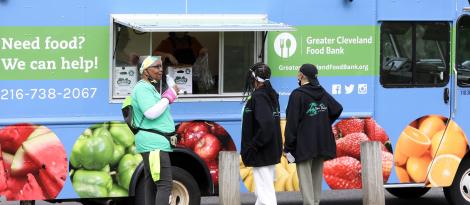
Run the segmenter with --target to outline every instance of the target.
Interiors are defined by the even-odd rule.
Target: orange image
[[[447,123],[448,119],[438,115],[429,115],[420,118],[412,122],[404,129],[400,135],[395,149],[394,158],[395,171],[401,183],[425,183],[429,186],[438,187],[450,185],[457,170],[459,163],[468,150],[466,137],[461,128],[455,122],[451,120]]]

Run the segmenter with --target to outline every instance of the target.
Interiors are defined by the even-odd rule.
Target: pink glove
[[[162,95],[163,98],[167,98],[168,99],[170,104],[172,104],[177,98],[177,97],[176,93],[174,89],[170,87],[170,88],[167,89]]]

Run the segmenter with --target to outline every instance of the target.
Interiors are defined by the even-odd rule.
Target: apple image
[[[213,160],[209,162],[206,162],[210,172],[212,180],[215,186],[218,186],[219,174],[218,162],[215,160]]]
[[[208,128],[204,122],[194,122],[189,125],[187,125],[186,132],[180,138],[180,142],[177,144],[180,144],[187,148],[193,149],[196,144],[201,137],[209,132]]]
[[[211,133],[212,133],[217,136],[228,136],[228,134],[224,128],[223,127],[216,123],[211,123],[209,124]]]
[[[225,151],[236,151],[236,147],[232,139],[228,139],[230,140],[227,140],[227,144],[224,146],[223,146],[222,150]]]
[[[194,148],[194,152],[204,160],[204,161],[209,162],[215,160],[218,156],[219,152],[221,149],[221,144],[217,137],[212,134],[208,133],[207,133],[201,137],[197,143]]]
[[[187,128],[191,126],[192,123],[190,122],[181,122],[178,127],[176,133],[180,135],[184,135],[186,132]]]

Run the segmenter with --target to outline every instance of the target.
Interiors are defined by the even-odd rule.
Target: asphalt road
[[[332,191],[330,190],[322,192],[321,200],[320,205],[362,205],[362,190],[340,190]],[[385,191],[386,205],[448,205],[441,188],[434,188],[420,198],[416,200],[406,200],[397,198]],[[277,194],[278,205],[302,205],[301,194],[298,192],[282,192]],[[255,196],[252,194],[242,194],[241,201],[243,205],[250,205],[254,204],[255,200]],[[218,204],[218,197],[206,197],[202,199],[201,204],[208,205],[214,205]]]
[[[448,205],[443,194],[442,189],[437,188],[433,188],[421,198],[414,200],[407,200],[396,198],[385,191],[386,205]],[[320,205],[362,205],[362,194],[361,190],[351,190],[333,191],[329,190],[322,193],[321,201]],[[302,205],[301,196],[299,192],[283,192],[277,193],[278,205]],[[252,205],[255,201],[255,196],[251,193],[242,193],[241,198],[242,205]],[[218,197],[204,197],[200,200],[202,205],[214,205],[218,204]],[[81,205],[81,203],[73,202],[56,203],[56,204],[71,205]],[[35,205],[49,205],[54,203],[50,203],[42,201],[37,201]],[[0,205],[19,205],[19,202],[4,202]]]

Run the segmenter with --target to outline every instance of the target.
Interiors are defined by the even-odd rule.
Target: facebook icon
[[[332,87],[332,93],[333,95],[337,95],[341,94],[341,85],[339,84],[333,84]]]

